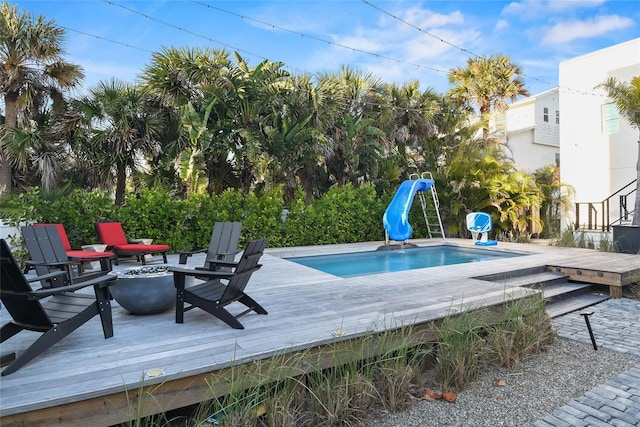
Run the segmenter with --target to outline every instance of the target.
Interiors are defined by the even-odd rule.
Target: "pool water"
[[[351,277],[409,270],[423,268],[514,257],[523,255],[521,254],[478,249],[462,248],[444,245],[431,247],[400,249],[339,254],[298,257],[286,258],[290,261],[303,265],[340,277]]]

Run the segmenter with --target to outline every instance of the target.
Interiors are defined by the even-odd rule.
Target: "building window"
[[[617,108],[613,103],[603,105],[602,112],[602,130],[603,134],[607,135],[614,134],[619,132],[619,114]]]
[[[558,168],[560,165],[560,153],[555,153],[555,163]]]
[[[549,109],[546,107],[544,107],[543,110],[543,121],[545,122],[549,122]]]
[[[560,115],[558,110],[556,110],[555,113],[555,120],[557,125],[561,124],[560,123]]]

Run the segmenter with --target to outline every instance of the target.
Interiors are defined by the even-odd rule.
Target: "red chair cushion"
[[[103,244],[112,246],[123,245],[129,244],[120,222],[100,222],[96,224],[96,227],[99,237]]]
[[[76,250],[67,251],[67,255],[71,258],[74,258],[83,260],[88,259],[98,259],[107,257],[110,258],[115,258],[115,254],[112,252],[104,252],[88,251]]]
[[[164,252],[169,250],[169,246],[161,244],[153,244],[149,245],[143,244],[119,244],[114,246],[117,251],[138,252]]]

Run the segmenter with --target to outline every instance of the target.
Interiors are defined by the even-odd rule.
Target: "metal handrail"
[[[600,214],[601,231],[606,232],[610,231],[611,226],[622,222],[628,220],[629,216],[635,213],[633,210],[629,212],[627,201],[629,196],[637,190],[635,186],[630,191],[625,194],[620,194],[628,188],[636,184],[637,180],[636,178],[615,192],[605,199],[599,202],[579,202],[575,203],[576,220],[575,227],[577,231],[580,227],[580,215],[581,207],[587,205],[587,230],[598,230],[598,212],[602,213]],[[619,209],[620,216],[616,220],[610,221],[610,206],[611,200],[618,195]],[[601,207],[599,212],[596,206]]]

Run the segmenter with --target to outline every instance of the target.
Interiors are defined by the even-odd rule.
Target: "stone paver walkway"
[[[578,427],[595,426],[636,427],[640,426],[640,364],[578,397],[532,425],[536,427]],[[587,309],[595,312],[589,318],[598,348],[604,348],[640,356],[640,301],[625,298],[608,300]],[[553,319],[554,325],[558,331],[559,336],[579,341],[591,345],[591,341],[585,321],[579,311]]]

